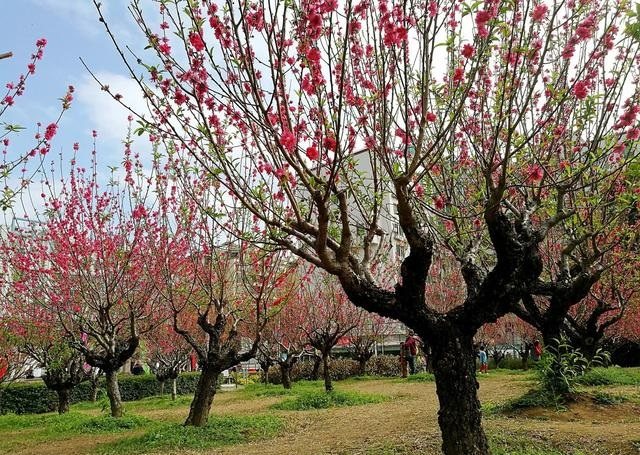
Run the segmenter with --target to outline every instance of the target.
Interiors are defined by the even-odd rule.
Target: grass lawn
[[[288,391],[279,386],[252,385],[235,391],[221,392],[215,398],[209,425],[204,428],[184,428],[181,424],[187,415],[191,397],[179,397],[177,401],[157,397],[126,403],[126,417],[118,421],[103,415],[100,404],[82,403],[73,406],[69,415],[59,416],[53,414],[18,416],[12,415],[0,416],[0,454],[139,454],[143,453],[182,454],[360,454],[364,455],[419,454],[438,454],[440,442],[437,421],[437,399],[433,378],[426,374],[408,379],[384,379],[356,378],[335,383],[336,392],[328,396],[322,391],[322,382],[301,381]],[[640,448],[640,369],[599,369],[583,382],[584,398],[561,409],[523,408],[516,405],[532,387],[533,374],[496,370],[479,378],[479,392],[485,414],[484,424],[495,455],[638,455]]]

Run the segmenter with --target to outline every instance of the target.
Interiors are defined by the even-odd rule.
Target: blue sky
[[[23,125],[28,129],[12,137],[12,150],[30,147],[36,122],[40,121],[45,125],[55,119],[60,107],[58,99],[64,95],[68,85],[76,87],[72,109],[66,112],[61,122],[59,132],[53,143],[52,152],[70,156],[73,142],[80,142],[81,154],[89,154],[92,142],[91,131],[98,130],[98,150],[100,166],[117,165],[121,161],[122,149],[121,142],[126,132],[126,113],[105,94],[84,68],[78,58],[83,58],[90,68],[111,86],[116,88],[132,103],[139,98],[137,92],[102,25],[97,19],[97,14],[91,0],[21,0],[4,2],[2,8],[5,19],[0,30],[0,53],[12,51],[13,58],[0,60],[0,81],[2,85],[17,78],[19,74],[24,73],[37,39],[46,38],[48,42],[43,60],[39,62],[35,76],[30,79],[24,96],[17,99],[15,105],[3,115],[0,121]],[[122,41],[141,49],[144,43],[127,10],[128,0],[103,0],[103,10]]]

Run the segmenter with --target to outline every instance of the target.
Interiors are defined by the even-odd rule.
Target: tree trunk
[[[177,378],[172,378],[171,381],[172,387],[171,394],[171,398],[174,402],[176,400],[177,396]]]
[[[98,391],[99,387],[97,379],[94,383],[92,380],[91,395],[91,402],[94,402],[94,404],[97,400]]]
[[[473,336],[451,333],[454,329],[443,336],[431,336],[432,357],[436,386],[440,407],[438,419],[443,441],[442,450],[445,455],[489,455],[488,441],[481,425],[481,409],[477,394],[478,385],[475,375],[475,353],[473,347]]]
[[[332,391],[333,389],[330,372],[330,362],[328,352],[327,354],[323,354],[322,358],[323,364],[323,373],[324,379],[325,391],[328,392]]]
[[[201,373],[187,419],[184,425],[189,426],[203,427],[207,424],[210,410],[216,391],[217,380],[221,370],[204,364]]]
[[[366,366],[368,358],[362,356],[358,358],[359,366],[359,375],[364,376],[366,373]]]
[[[311,379],[314,380],[318,380],[319,376],[319,371],[320,365],[322,361],[322,358],[318,356],[314,356],[314,363],[311,375]]]
[[[70,396],[71,388],[61,388],[56,391],[58,398],[58,413],[61,414],[67,413],[69,411],[70,403]]]
[[[111,416],[115,418],[120,418],[123,414],[123,406],[118,383],[117,376],[117,371],[105,371],[106,385],[107,393],[109,400],[110,404]]]
[[[282,384],[285,389],[291,389],[292,386],[291,381],[291,371],[292,367],[289,365],[282,363],[280,366],[281,376],[281,380]]]
[[[269,373],[270,365],[265,365],[262,367],[263,371],[263,380],[264,384],[268,384],[269,382]]]
[[[165,381],[163,380],[164,381],[160,381],[160,396],[163,397],[164,393]]]

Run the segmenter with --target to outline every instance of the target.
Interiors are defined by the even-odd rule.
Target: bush
[[[400,362],[398,356],[388,355],[380,355],[382,356],[373,357],[367,362],[366,369],[366,374],[375,376],[390,377],[396,377],[400,376]],[[331,376],[332,380],[342,380],[359,375],[359,363],[353,359],[347,358],[336,358],[331,360]],[[308,380],[312,380],[313,365],[313,361],[302,361],[295,364],[291,372],[291,381]],[[269,382],[273,384],[281,384],[280,368],[277,364],[269,369]],[[323,365],[321,364],[319,370],[318,378],[323,378]]]
[[[357,392],[346,392],[334,391],[330,392],[318,391],[306,391],[294,398],[283,401],[272,406],[272,408],[282,410],[299,410],[324,409],[334,407],[339,407],[359,405],[382,402],[386,398],[380,395],[356,393]]]
[[[366,373],[373,376],[390,377],[397,377],[401,375],[400,366],[400,360],[398,355],[381,355],[379,356],[373,357],[367,362],[366,369]]]
[[[547,392],[552,395],[557,402],[562,402],[571,395],[575,393],[575,386],[578,382],[579,378],[585,375],[592,367],[602,365],[607,363],[609,358],[608,354],[599,350],[596,353],[591,359],[587,359],[579,350],[574,348],[563,338],[559,340],[555,340],[558,346],[549,346],[546,353],[542,357],[538,365],[538,374],[540,385],[543,391]]]
[[[57,408],[57,395],[46,387],[42,381],[30,381],[13,383],[2,391],[0,398],[0,414],[9,413],[22,414],[51,412]],[[122,400],[127,401],[133,401],[160,394],[160,384],[153,375],[134,376],[130,375],[122,375],[118,377]],[[199,376],[197,372],[181,374],[178,378],[177,385],[178,394],[192,394],[195,390]],[[91,400],[91,385],[88,381],[73,388],[71,395],[71,403]],[[99,387],[104,388],[103,378]]]

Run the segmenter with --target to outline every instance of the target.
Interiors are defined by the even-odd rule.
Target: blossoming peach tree
[[[157,210],[151,215],[158,219],[155,239],[150,246],[149,253],[154,259],[147,264],[146,273],[154,283],[166,314],[175,332],[196,354],[201,372],[185,425],[206,426],[222,372],[254,357],[260,343],[263,330],[278,303],[289,295],[293,286],[289,278],[295,264],[282,248],[275,250],[267,245],[260,249],[229,235],[229,226],[222,218],[212,215],[219,213],[221,202],[206,173],[181,166],[180,160],[175,159],[158,168],[156,179]]]
[[[53,315],[57,326],[72,346],[82,354],[89,365],[104,372],[112,417],[122,417],[123,409],[116,373],[134,353],[139,345],[141,335],[155,327],[163,314],[157,310],[159,298],[153,283],[144,272],[153,224],[148,222],[148,211],[140,204],[130,203],[141,200],[148,185],[142,186],[143,180],[134,185],[135,173],[127,172],[125,186],[106,185],[102,187],[97,175],[97,166],[94,155],[91,167],[87,169],[72,161],[69,177],[45,173],[42,197],[45,210],[23,227],[9,232],[3,243],[1,264],[5,272],[3,286],[9,287],[14,295],[39,307],[44,314]]]
[[[299,0],[280,2],[168,0],[156,1],[133,0],[130,8],[150,51],[130,59],[102,15],[109,34],[147,99],[151,110],[139,113],[140,134],[149,133],[157,145],[180,154],[253,214],[253,225],[243,236],[277,243],[338,278],[350,301],[363,308],[405,322],[430,346],[440,408],[438,416],[445,454],[486,454],[490,451],[481,423],[472,338],[480,327],[511,311],[523,296],[541,292],[544,240],[550,236],[564,248],[563,270],[569,272],[598,266],[569,253],[594,240],[580,229],[582,222],[607,202],[592,195],[607,194],[628,201],[637,198],[638,80],[638,23],[628,2],[585,0],[550,3],[534,0],[467,2],[463,1]],[[466,291],[452,307],[438,312],[424,296],[437,277],[429,274],[435,252],[446,250],[455,257]],[[391,286],[382,286],[370,269],[388,218],[397,217],[399,234],[408,247]],[[157,5],[161,18],[158,26],[144,15],[151,3]]]

